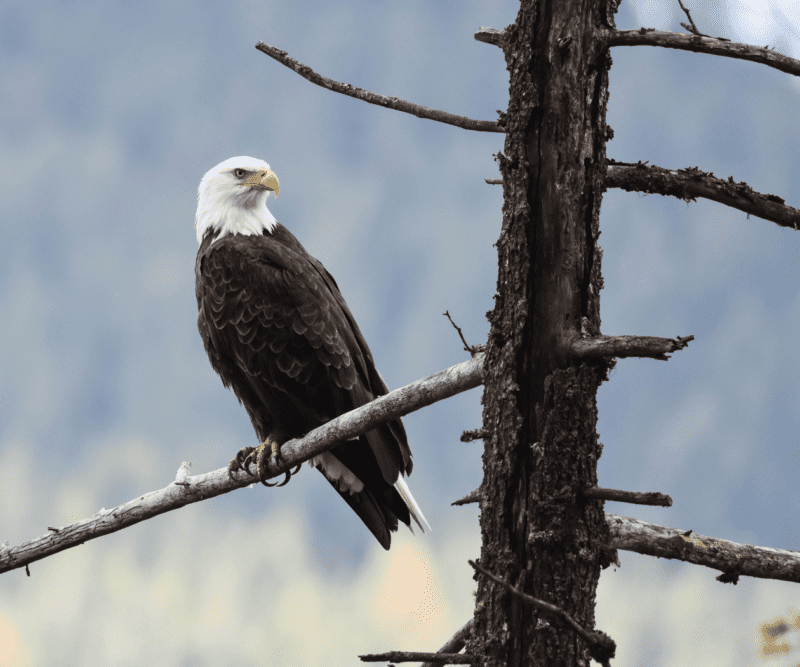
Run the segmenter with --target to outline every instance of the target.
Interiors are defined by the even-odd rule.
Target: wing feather
[[[229,235],[216,239],[208,235],[199,249],[196,267],[196,287],[199,310],[198,325],[212,365],[227,386],[232,388],[246,408],[261,441],[276,429],[288,437],[298,437],[331,419],[389,391],[375,367],[372,354],[334,280],[321,263],[309,255],[289,232],[279,224],[273,232],[258,236]],[[384,546],[388,547],[388,530],[396,529],[398,516],[407,525],[411,517],[401,496],[393,487],[401,473],[408,474],[413,466],[402,421],[396,420],[375,429],[358,440],[336,448],[331,452],[365,483],[364,493],[342,495]]]

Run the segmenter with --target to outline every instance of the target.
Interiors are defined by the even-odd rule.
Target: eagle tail
[[[411,516],[424,534],[425,530],[420,520],[420,518],[431,531],[432,529],[406,483],[401,473],[393,486],[397,491],[406,505]]]

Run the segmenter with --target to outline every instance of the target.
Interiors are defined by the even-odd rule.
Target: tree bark
[[[607,546],[609,538],[601,501],[583,497],[580,490],[597,485],[596,468],[601,449],[596,432],[596,391],[610,367],[606,359],[578,361],[571,356],[572,342],[584,335],[594,336],[600,333],[599,292],[602,286],[598,241],[600,208],[607,166],[605,145],[611,130],[605,125],[610,58],[599,36],[599,26],[613,27],[616,0],[523,0],[517,21],[505,31],[503,46],[510,78],[510,103],[504,120],[507,133],[504,154],[498,155],[504,188],[503,225],[498,242],[499,270],[495,307],[488,315],[491,327],[486,356],[483,425],[485,436],[483,499],[481,503],[482,566],[524,592],[561,608],[586,629],[593,630],[595,593],[600,572],[614,558]],[[590,663],[585,644],[574,633],[478,574],[474,633],[467,651],[488,667],[527,665],[585,665]]]

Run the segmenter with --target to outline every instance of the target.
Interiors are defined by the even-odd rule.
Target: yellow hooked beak
[[[272,171],[267,169],[256,172],[240,183],[241,186],[260,186],[269,191],[274,191],[276,199],[278,197],[279,191],[279,181],[277,175]]]

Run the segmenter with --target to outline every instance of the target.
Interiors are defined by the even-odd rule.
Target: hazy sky
[[[235,154],[266,159],[281,179],[281,196],[269,208],[335,276],[390,387],[401,386],[468,358],[443,312],[448,309],[471,343],[485,342],[494,288],[503,191],[482,181],[499,175],[492,155],[503,147],[503,135],[471,132],[364,104],[312,85],[253,48],[262,39],[331,78],[470,117],[493,120],[507,104],[507,74],[500,49],[473,40],[478,26],[503,27],[514,21],[518,3],[500,1],[306,2],[10,3],[0,0],[0,212],[4,253],[0,270],[0,540],[19,543],[169,484],[182,460],[192,460],[194,474],[223,467],[240,447],[257,442],[245,412],[211,369],[196,330],[194,216],[198,181],[209,168]],[[436,650],[470,617],[475,583],[466,559],[479,556],[478,509],[449,505],[481,483],[481,442],[460,443],[461,431],[481,426],[479,388],[405,418],[415,464],[409,484],[434,530],[415,537],[402,527],[387,553],[320,475],[307,467],[284,489],[253,488],[191,506],[33,564],[29,579],[22,569],[0,576],[0,665],[268,665],[294,667],[357,664],[357,654],[395,649]],[[607,511],[731,540],[799,550],[800,450],[800,235],[716,204],[608,191],[601,214],[605,285],[601,300],[604,334],[695,335],[696,340],[669,361],[623,360],[599,393],[602,486],[669,493],[676,503],[669,510],[607,503]],[[673,168],[696,166],[799,204],[797,196],[799,90],[792,77],[753,63],[646,47],[614,49],[608,119],[615,132],[608,156]],[[758,625],[800,606],[798,586],[744,578],[737,586],[718,584],[713,570],[621,553],[622,567],[602,574],[596,624],[619,643],[615,665],[758,665]],[[700,30],[799,56],[800,16],[795,4],[751,2],[689,2]],[[682,30],[676,1],[623,1],[617,25]],[[788,639],[793,651],[777,666],[800,661],[797,630]]]

